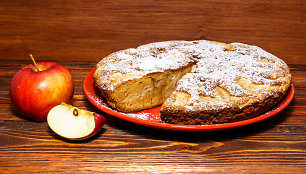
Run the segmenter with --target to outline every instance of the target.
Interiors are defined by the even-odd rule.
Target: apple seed
[[[78,110],[75,108],[73,111],[73,115],[76,116],[78,116]]]

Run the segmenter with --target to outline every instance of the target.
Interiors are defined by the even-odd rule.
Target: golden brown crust
[[[165,103],[163,106],[161,118],[165,123],[175,124],[194,125],[205,125],[218,124],[227,123],[245,120],[261,114],[267,111],[274,106],[283,99],[286,93],[281,93],[273,97],[273,95],[261,102],[257,102],[247,106],[242,109],[236,107],[222,109],[217,111],[213,110],[209,111],[205,111],[197,110],[192,112],[181,106],[176,106],[175,109],[172,107],[165,107]]]

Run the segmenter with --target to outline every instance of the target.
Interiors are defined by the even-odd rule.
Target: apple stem
[[[36,69],[38,70],[36,71],[40,71],[38,67],[32,54],[29,54],[29,55],[31,58],[34,64]]]
[[[73,115],[76,116],[78,116],[78,110],[76,109],[73,110]]]

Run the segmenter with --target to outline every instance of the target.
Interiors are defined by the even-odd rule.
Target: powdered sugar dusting
[[[188,104],[191,105],[197,104],[201,102],[200,95],[214,97],[216,96],[215,88],[218,86],[224,89],[230,93],[230,95],[239,97],[244,96],[251,95],[236,82],[240,78],[250,79],[254,84],[276,84],[282,82],[277,78],[282,78],[286,74],[284,69],[282,67],[287,66],[282,60],[278,58],[258,47],[239,43],[232,43],[233,48],[230,50],[224,49],[226,48],[214,47],[217,49],[211,49],[210,51],[199,54],[199,61],[193,68],[190,73],[184,76],[178,83],[177,91],[183,91],[190,94],[191,98]],[[217,103],[217,105],[227,107],[224,103]],[[205,103],[206,105],[211,106],[213,105]],[[222,102],[220,99],[218,102]]]
[[[138,113],[126,113],[125,115],[129,117],[142,120],[149,121],[155,121],[153,122],[161,121],[160,118],[159,114],[150,113],[146,113],[140,112]]]
[[[125,80],[129,80],[133,78],[139,78],[147,74],[155,72],[162,72],[171,69],[178,69],[191,64],[195,64],[190,73],[186,74],[183,78],[178,81],[176,90],[186,92],[192,95],[187,105],[193,105],[201,102],[201,96],[205,96],[216,97],[216,87],[220,87],[226,90],[230,95],[238,97],[251,95],[245,89],[238,84],[237,79],[242,78],[249,79],[253,83],[262,85],[269,84],[281,84],[283,76],[291,76],[285,70],[287,66],[282,60],[271,54],[256,46],[252,46],[240,43],[232,43],[228,45],[202,40],[196,41],[171,41],[152,43],[133,48],[120,51],[110,55],[99,62],[96,73],[102,73],[106,78],[101,79],[104,84],[111,84],[107,87],[112,89],[112,85],[116,85],[113,79],[107,76],[107,75],[119,72],[123,74],[134,74],[130,78]],[[220,100],[218,104],[227,107],[225,102]],[[105,63],[107,66],[99,66]],[[120,83],[119,79],[116,83]]]
[[[158,72],[162,72],[166,70],[175,70],[191,64],[194,64],[199,61],[199,57],[204,57],[203,54],[208,55],[213,53],[209,50],[214,50],[217,48],[221,49],[224,48],[223,46],[214,44],[210,41],[202,41],[171,41],[152,43],[140,46],[136,48],[132,48],[116,52],[110,55],[103,59],[98,63],[96,72],[94,73],[104,77],[100,79],[100,84],[110,84],[106,88],[112,89],[117,84],[122,82],[122,80],[114,79],[107,75],[110,75],[118,72],[124,74],[132,74],[134,75],[124,79],[125,80],[130,80],[134,78],[139,78],[150,73]],[[118,83],[114,83],[115,80]],[[105,65],[107,66],[100,66]]]
[[[102,68],[105,73],[106,71],[108,75],[115,72],[128,73],[143,75],[154,72],[161,72],[170,69],[177,69],[183,66],[195,61],[191,59],[183,52],[178,48],[191,43],[184,41],[170,41],[166,42],[153,43],[145,45],[140,46],[135,49],[128,49],[114,53],[107,57],[101,60],[101,62],[97,65],[107,62],[115,62],[112,64],[108,63],[107,66]],[[99,66],[97,66],[98,70],[99,72]]]
[[[150,114],[148,113],[138,113],[136,114],[130,113],[125,115],[127,115],[127,116],[138,119],[145,120],[149,120],[150,116]]]

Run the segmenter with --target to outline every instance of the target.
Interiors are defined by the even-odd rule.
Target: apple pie
[[[95,73],[93,75],[95,85],[110,106],[113,108],[123,112],[134,112],[155,107],[161,105],[160,116],[163,122],[174,124],[199,125],[208,124],[217,124],[238,121],[250,118],[262,113],[271,108],[285,96],[290,86],[291,76],[288,66],[284,61],[258,47],[240,43],[233,43],[227,44],[218,42],[203,40],[198,40],[194,41],[168,41],[152,43],[133,48],[122,50],[114,53],[104,58],[97,64]]]

